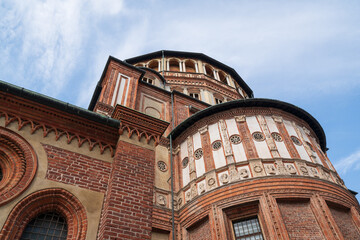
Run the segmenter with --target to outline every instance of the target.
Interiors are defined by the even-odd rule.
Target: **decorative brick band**
[[[120,105],[116,105],[115,109],[112,115],[112,118],[120,120],[119,134],[122,135],[125,130],[128,132],[128,137],[130,137],[134,134],[136,134],[139,140],[144,136],[148,144],[151,139],[153,139],[156,145],[160,142],[160,138],[168,126],[169,124],[168,122],[158,119],[137,111]]]
[[[19,135],[7,129],[0,127],[0,165],[3,177],[0,181],[0,206],[12,200],[26,189],[29,185],[33,179],[35,175],[37,167],[37,159],[33,149],[27,141]]]
[[[9,215],[0,234],[0,239],[19,239],[27,224],[35,217],[39,214],[50,211],[57,212],[65,217],[68,227],[68,234],[67,239],[85,239],[87,228],[87,218],[85,209],[77,198],[66,190],[53,188],[55,189],[44,189],[31,194],[26,197],[16,205]]]
[[[47,124],[38,122],[33,120],[29,118],[25,118],[21,116],[13,114],[0,110],[0,118],[3,117],[5,118],[5,127],[14,122],[18,122],[18,130],[20,130],[24,127],[28,125],[30,126],[30,130],[31,134],[32,134],[39,130],[43,130],[43,138],[47,137],[52,131],[55,135],[55,139],[57,142],[60,138],[65,137],[68,144],[69,144],[73,141],[77,141],[79,147],[81,147],[86,141],[89,145],[89,150],[92,151],[94,147],[98,146],[101,154],[103,154],[107,148],[113,157],[114,153],[115,145],[111,140],[106,142],[99,140],[93,136],[89,136],[90,134],[85,135],[82,133],[77,133],[76,131],[68,130],[64,128],[59,128],[54,125],[51,126]],[[87,131],[87,133],[91,133],[91,131]]]

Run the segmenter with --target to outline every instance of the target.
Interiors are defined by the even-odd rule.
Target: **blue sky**
[[[234,68],[254,91],[256,97],[276,99],[292,103],[304,109],[314,116],[324,128],[327,137],[328,155],[349,188],[360,193],[360,145],[359,141],[360,93],[360,1],[176,1],[124,1],[116,0],[90,1],[70,0],[57,1],[45,0],[40,1],[0,0],[0,79],[47,95],[86,108],[109,55],[123,59],[163,49],[185,51],[202,52]]]

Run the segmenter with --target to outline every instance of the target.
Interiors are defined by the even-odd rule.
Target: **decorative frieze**
[[[112,118],[120,120],[119,133],[121,136],[126,130],[129,138],[134,134],[136,134],[139,141],[143,136],[148,144],[152,138],[156,146],[160,142],[160,138],[166,129],[168,127],[169,123],[159,119],[150,116],[129,108],[125,107],[121,105],[116,105],[115,109],[112,115]]]
[[[209,191],[222,186],[259,177],[284,176],[290,177],[295,176],[301,176],[316,179],[322,179],[339,185],[345,188],[343,181],[337,176],[335,172],[329,170],[320,165],[308,162],[304,160],[288,160],[279,158],[275,160],[264,160],[258,159],[249,161],[245,163],[228,164],[226,168],[223,168],[219,171],[213,170],[208,172],[203,176],[197,179],[193,179],[190,184],[178,192],[174,202],[176,211],[181,208],[182,200],[182,195],[184,198],[184,202],[186,203],[191,201],[199,195],[202,195]],[[157,194],[156,197],[156,205],[163,206],[163,202]],[[162,193],[160,193],[166,197],[165,199],[170,199],[170,191],[167,196]],[[171,205],[166,202],[166,206]]]

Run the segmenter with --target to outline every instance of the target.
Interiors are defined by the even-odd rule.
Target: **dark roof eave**
[[[104,124],[108,126],[118,128],[119,126],[119,121],[82,108],[50,97],[45,95],[34,92],[14,85],[0,80],[0,91],[24,98],[43,105],[57,109],[61,111],[81,117],[99,123]]]
[[[298,117],[308,123],[311,128],[315,133],[318,137],[320,146],[323,151],[326,152],[326,137],[324,132],[321,126],[317,120],[312,116],[304,110],[294,105],[284,102],[277,100],[269,99],[253,98],[251,99],[246,99],[236,100],[215,105],[207,108],[203,110],[196,113],[184,121],[180,124],[170,133],[168,137],[172,135],[173,139],[176,139],[180,134],[199,120],[208,116],[231,109],[235,108],[252,107],[261,107],[276,108],[290,113]]]

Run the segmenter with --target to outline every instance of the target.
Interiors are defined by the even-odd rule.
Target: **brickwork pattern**
[[[66,190],[60,189],[44,189],[29,195],[19,202],[13,209],[9,215],[0,233],[0,240],[11,239],[19,239],[23,231],[28,223],[39,214],[51,211],[57,212],[66,218],[66,220],[68,227],[68,234],[67,239],[85,239],[87,228],[87,218],[85,209],[77,198]]]
[[[111,170],[111,163],[95,159],[84,155],[69,151],[49,145],[43,144],[43,146],[47,154],[48,160],[48,167],[47,171],[46,178],[51,180],[77,186],[95,191],[101,192],[105,192],[107,188],[108,183]]]
[[[188,230],[189,238],[191,240],[207,240],[212,239],[210,226],[208,217],[199,223],[192,227]]]
[[[334,219],[342,234],[345,240],[346,239],[360,239],[360,235],[359,232],[353,222],[350,210],[336,208],[331,206],[329,206],[329,208]]]
[[[279,202],[278,205],[288,232],[290,239],[295,240],[301,240],[305,239],[310,240],[323,240],[324,237],[310,207],[309,202]]]
[[[34,177],[37,169],[37,159],[35,153],[33,149],[28,142],[19,135],[12,131],[5,128],[0,127],[0,166],[2,173],[3,177],[1,181],[0,192],[0,206],[8,202],[13,199],[27,189]]]
[[[112,168],[108,189],[105,196],[98,237],[98,239],[134,239],[143,240],[151,238],[153,197],[154,175],[154,169],[155,155],[154,151],[137,146],[123,141],[119,141]]]

